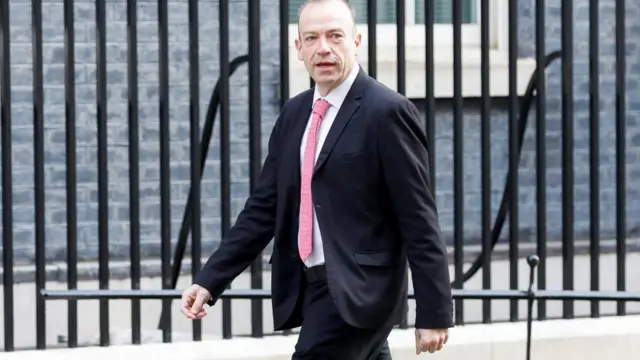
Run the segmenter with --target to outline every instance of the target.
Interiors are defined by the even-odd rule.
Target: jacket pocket
[[[345,153],[339,154],[337,158],[341,161],[346,162],[360,161],[366,157],[367,153],[363,151],[358,151],[360,152],[355,152]]]
[[[396,265],[398,261],[397,256],[394,252],[390,251],[379,251],[375,252],[362,252],[354,254],[355,262],[360,265],[368,266],[391,267]]]

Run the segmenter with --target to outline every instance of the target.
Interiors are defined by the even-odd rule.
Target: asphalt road
[[[31,348],[35,346],[35,287],[31,282],[14,286],[15,306],[15,347],[20,348]],[[64,346],[67,336],[67,308],[66,301],[47,301],[46,328],[48,346]],[[110,302],[110,326],[112,343],[131,343],[130,325],[131,311],[130,302],[126,300],[119,300]],[[79,301],[79,340],[81,344],[97,344],[99,337],[99,314],[98,301]],[[161,342],[161,333],[156,329],[162,303],[155,301],[143,301],[142,312],[143,342]],[[249,334],[251,330],[251,314],[249,300],[234,300],[232,307],[232,326],[234,334]],[[602,255],[600,263],[600,281],[603,290],[615,290],[616,282],[616,264],[615,255]],[[191,337],[191,322],[183,318],[179,310],[177,301],[173,301],[172,312],[173,341],[189,341]],[[203,338],[220,338],[222,331],[222,319],[221,306],[216,305],[203,322]],[[576,256],[575,261],[575,290],[588,290],[590,282],[589,256]],[[627,291],[640,291],[640,276],[633,276],[640,273],[640,254],[632,253],[627,256]],[[505,261],[494,261],[492,268],[492,289],[509,289],[509,263]],[[558,257],[548,259],[547,277],[548,281],[547,289],[562,289],[562,259]],[[466,322],[477,322],[482,320],[482,306],[480,301],[466,301],[464,305],[464,317]],[[508,319],[510,309],[509,301],[492,301],[492,316],[497,321]],[[523,258],[519,265],[519,289],[525,289],[528,285],[528,266]],[[273,331],[270,301],[263,301],[265,332]],[[558,301],[548,302],[547,308],[548,316],[559,318],[562,314],[562,303]],[[464,285],[466,289],[481,289],[482,270]],[[160,278],[147,278],[142,281],[142,289],[157,289],[161,287]],[[575,307],[576,316],[587,315],[590,310],[590,304],[586,302],[576,302]],[[233,284],[233,288],[249,288],[249,274],[242,274]],[[115,280],[110,282],[110,287],[116,289],[127,289],[131,287],[128,280]],[[601,314],[611,314],[615,312],[615,303],[601,303]],[[97,281],[84,281],[79,283],[79,289],[98,289]],[[526,304],[523,300],[519,306],[518,312],[521,319],[526,319]],[[63,289],[67,286],[63,283],[48,282],[46,286],[50,289]],[[640,303],[628,303],[627,311],[640,312]],[[189,285],[191,277],[185,276],[179,279],[179,288]],[[4,348],[4,328],[0,325],[0,349]],[[414,303],[410,302],[409,318],[412,323],[414,316]],[[270,283],[270,275],[267,271],[264,275],[264,284],[268,287]],[[3,297],[0,295],[0,309],[3,305]],[[3,312],[0,316],[0,322],[4,322]]]

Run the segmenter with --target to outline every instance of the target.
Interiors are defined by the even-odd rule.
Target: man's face
[[[361,41],[361,36],[355,33],[355,25],[350,10],[343,2],[335,0],[308,4],[300,14],[299,25],[299,38],[294,41],[298,52],[298,59],[304,62],[306,68],[312,78],[317,84],[327,88],[332,89],[344,80],[356,62],[356,51]]]

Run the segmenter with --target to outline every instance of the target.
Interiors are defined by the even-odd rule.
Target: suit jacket
[[[453,327],[452,299],[446,252],[439,227],[434,196],[431,192],[427,147],[424,123],[412,102],[376,81],[361,69],[338,113],[317,160],[312,185],[314,207],[323,238],[328,286],[336,307],[347,323],[360,328],[376,328],[400,323],[406,310],[407,280],[407,259],[411,270],[417,306],[415,328],[433,329]],[[272,301],[275,330],[281,330],[301,326],[300,314],[295,311],[303,278],[303,268],[298,254],[297,243],[300,183],[300,146],[304,130],[312,108],[313,88],[290,99],[283,107],[270,137],[267,155],[259,180],[232,228],[197,276],[196,283],[211,291],[213,304],[231,281],[249,266],[273,238],[274,242],[272,256]]]

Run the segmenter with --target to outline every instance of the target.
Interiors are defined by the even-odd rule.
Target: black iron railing
[[[33,262],[35,269],[35,348],[47,349],[45,299],[67,300],[67,346],[78,347],[78,301],[86,298],[100,299],[99,317],[100,345],[110,345],[108,300],[131,299],[132,343],[141,344],[141,301],[150,297],[164,300],[160,322],[164,342],[171,342],[172,324],[169,312],[185,254],[190,251],[192,277],[200,269],[203,243],[202,179],[216,120],[219,116],[219,210],[220,234],[226,235],[232,220],[231,165],[232,74],[246,63],[248,70],[248,130],[249,183],[251,189],[261,165],[262,89],[264,44],[275,31],[263,31],[265,26],[278,27],[279,57],[278,101],[280,106],[290,98],[289,10],[300,1],[279,0],[279,21],[263,16],[260,1],[247,1],[247,15],[239,14],[238,2],[220,0],[213,4],[194,0],[176,2],[172,10],[184,9],[188,23],[188,61],[188,118],[176,120],[171,117],[171,46],[175,45],[169,17],[169,0],[144,4],[140,1],[85,3],[96,13],[75,10],[79,5],[71,0],[43,4],[42,0],[0,1],[0,86],[2,201],[2,238],[4,351],[15,351],[15,257]],[[463,41],[461,0],[452,1],[453,94],[449,100],[436,97],[436,27],[436,1],[426,0],[424,4],[424,98],[412,99],[423,104],[434,188],[439,174],[436,140],[446,118],[451,115],[451,132],[441,136],[452,138],[451,158],[453,253],[456,324],[464,324],[463,300],[482,300],[482,323],[492,323],[491,299],[511,299],[509,321],[518,321],[518,299],[536,300],[538,320],[547,319],[546,300],[562,300],[564,318],[574,318],[573,300],[591,301],[590,316],[601,317],[600,300],[618,301],[616,315],[627,315],[626,302],[636,300],[635,293],[625,293],[628,238],[635,226],[627,216],[629,188],[640,191],[627,181],[627,103],[627,78],[640,75],[627,72],[626,56],[634,57],[636,47],[626,47],[625,0],[615,0],[615,14],[600,11],[599,0],[579,0],[578,4],[589,4],[588,26],[574,26],[575,1],[561,0],[560,12],[549,11],[549,1],[535,0],[527,12],[518,10],[529,5],[517,0],[507,1],[509,78],[506,98],[492,97],[491,65],[496,15],[488,1],[479,1],[480,97],[471,99],[463,95]],[[119,105],[127,109],[122,124],[128,126],[128,194],[117,198],[120,204],[128,202],[128,233],[126,256],[130,262],[131,291],[109,290],[111,252],[122,248],[109,226],[112,173],[109,154],[109,115],[118,99],[108,97],[113,88],[108,75],[107,36],[112,21],[126,29],[123,50],[126,55],[126,96]],[[159,172],[159,237],[153,247],[141,237],[144,199],[143,146],[148,118],[140,109],[142,79],[139,64],[144,61],[138,48],[149,28],[139,32],[140,24],[158,20],[151,40],[158,48],[157,118],[152,119],[158,128],[157,157]],[[522,165],[530,111],[535,111],[535,142],[529,152],[528,169],[535,173],[535,234],[533,238],[539,260],[536,280],[537,290],[518,291],[518,267],[522,245],[520,196],[523,185],[518,171]],[[189,145],[189,154],[180,160],[189,161],[189,193],[173,255],[172,250],[172,183],[171,126],[178,121],[189,124],[188,135],[180,139]],[[473,235],[466,229],[465,170],[468,166],[464,126],[478,111],[481,228]],[[217,23],[219,59],[209,67],[219,67],[220,78],[212,94],[202,130],[200,109],[202,48],[216,42],[203,42],[200,33],[205,5],[219,18],[206,20]],[[251,267],[251,291],[230,289],[222,297],[222,337],[232,338],[231,299],[251,299],[252,337],[263,336],[262,301],[269,293],[262,289],[262,263],[258,259]],[[48,150],[50,123],[59,124],[64,137],[64,177],[64,216],[55,222],[47,203],[50,162]],[[79,99],[87,89],[78,76],[77,32],[85,29],[95,40],[96,56],[82,66],[95,70],[95,121],[82,121]],[[615,191],[607,205],[614,215],[616,293],[600,292],[600,266],[605,208],[602,193]],[[548,291],[550,207],[552,196],[560,197],[561,219],[562,291]],[[66,293],[47,290],[45,265],[51,254],[50,229],[65,228]],[[491,147],[498,141],[493,134],[496,124],[504,124],[508,137],[506,180],[499,208],[494,209],[494,162]],[[588,225],[590,292],[573,292],[578,221]],[[382,35],[376,25],[382,0],[366,0],[368,73],[377,78],[383,70],[378,61],[378,40]],[[78,290],[82,245],[97,247],[99,292]],[[508,240],[509,290],[495,292],[492,287],[491,259],[497,241]],[[92,205],[96,205],[96,244],[82,244],[81,223],[80,190],[97,189]],[[588,115],[575,107],[575,52],[588,59]],[[161,261],[161,291],[140,290],[145,252],[156,252]],[[523,95],[518,93],[517,64],[520,55],[528,51],[538,64]],[[588,167],[574,161],[575,141],[581,133],[573,128],[579,119],[588,124]],[[407,44],[405,25],[413,21],[404,15],[411,0],[395,0],[397,45]],[[396,46],[397,92],[407,95],[407,53],[404,46]],[[241,29],[247,32],[249,54],[230,60],[231,46]],[[480,239],[482,251],[465,272],[466,241],[474,236]],[[26,223],[12,211],[25,198],[32,198],[33,219]],[[45,70],[55,66],[64,68],[63,84],[53,87],[45,81]],[[522,14],[532,14],[533,40],[520,36]],[[12,71],[15,64],[30,69],[32,86],[23,85]],[[482,269],[482,290],[465,290],[462,285]],[[588,48],[574,46],[576,28],[588,31]],[[96,161],[80,166],[82,147],[96,150]],[[24,164],[24,142],[24,138],[32,138],[32,163]],[[599,65],[609,58],[616,79],[600,79],[610,68]],[[95,133],[97,141],[82,144],[79,131]],[[603,24],[615,24],[615,36],[610,39],[599,35],[605,31]],[[25,11],[13,11],[14,4],[30,3],[30,25]],[[201,321],[193,321],[193,340],[202,339]],[[606,125],[613,123],[610,143],[600,143]],[[495,122],[494,109],[506,110],[505,122]],[[548,67],[556,59],[561,60],[561,71],[550,73]],[[615,48],[615,56],[600,57],[603,46]],[[50,105],[64,108],[63,115],[46,114]],[[59,28],[61,41],[42,37]],[[559,51],[548,52],[547,43],[557,39]],[[95,182],[87,179],[87,165],[96,171]],[[616,83],[611,92],[601,91],[601,83]],[[589,207],[589,214],[579,217],[578,206]],[[553,97],[561,105],[555,110],[546,102]],[[29,97],[12,95],[13,89],[33,94]],[[588,196],[573,196],[577,184]],[[549,193],[555,179],[562,191]],[[17,230],[28,228],[34,236],[25,240],[25,233]],[[54,42],[57,56],[46,58]],[[552,138],[548,123],[560,128]],[[24,176],[25,168],[32,169],[31,182]],[[607,183],[599,183],[605,165]],[[604,151],[616,158],[605,163]],[[14,110],[27,107],[33,116]],[[508,214],[509,233],[502,235]],[[604,97],[613,105],[607,113]],[[57,92],[65,99],[55,104]],[[21,249],[32,245],[32,254]],[[19,190],[29,196],[13,196]],[[576,178],[578,169],[586,180]]]

